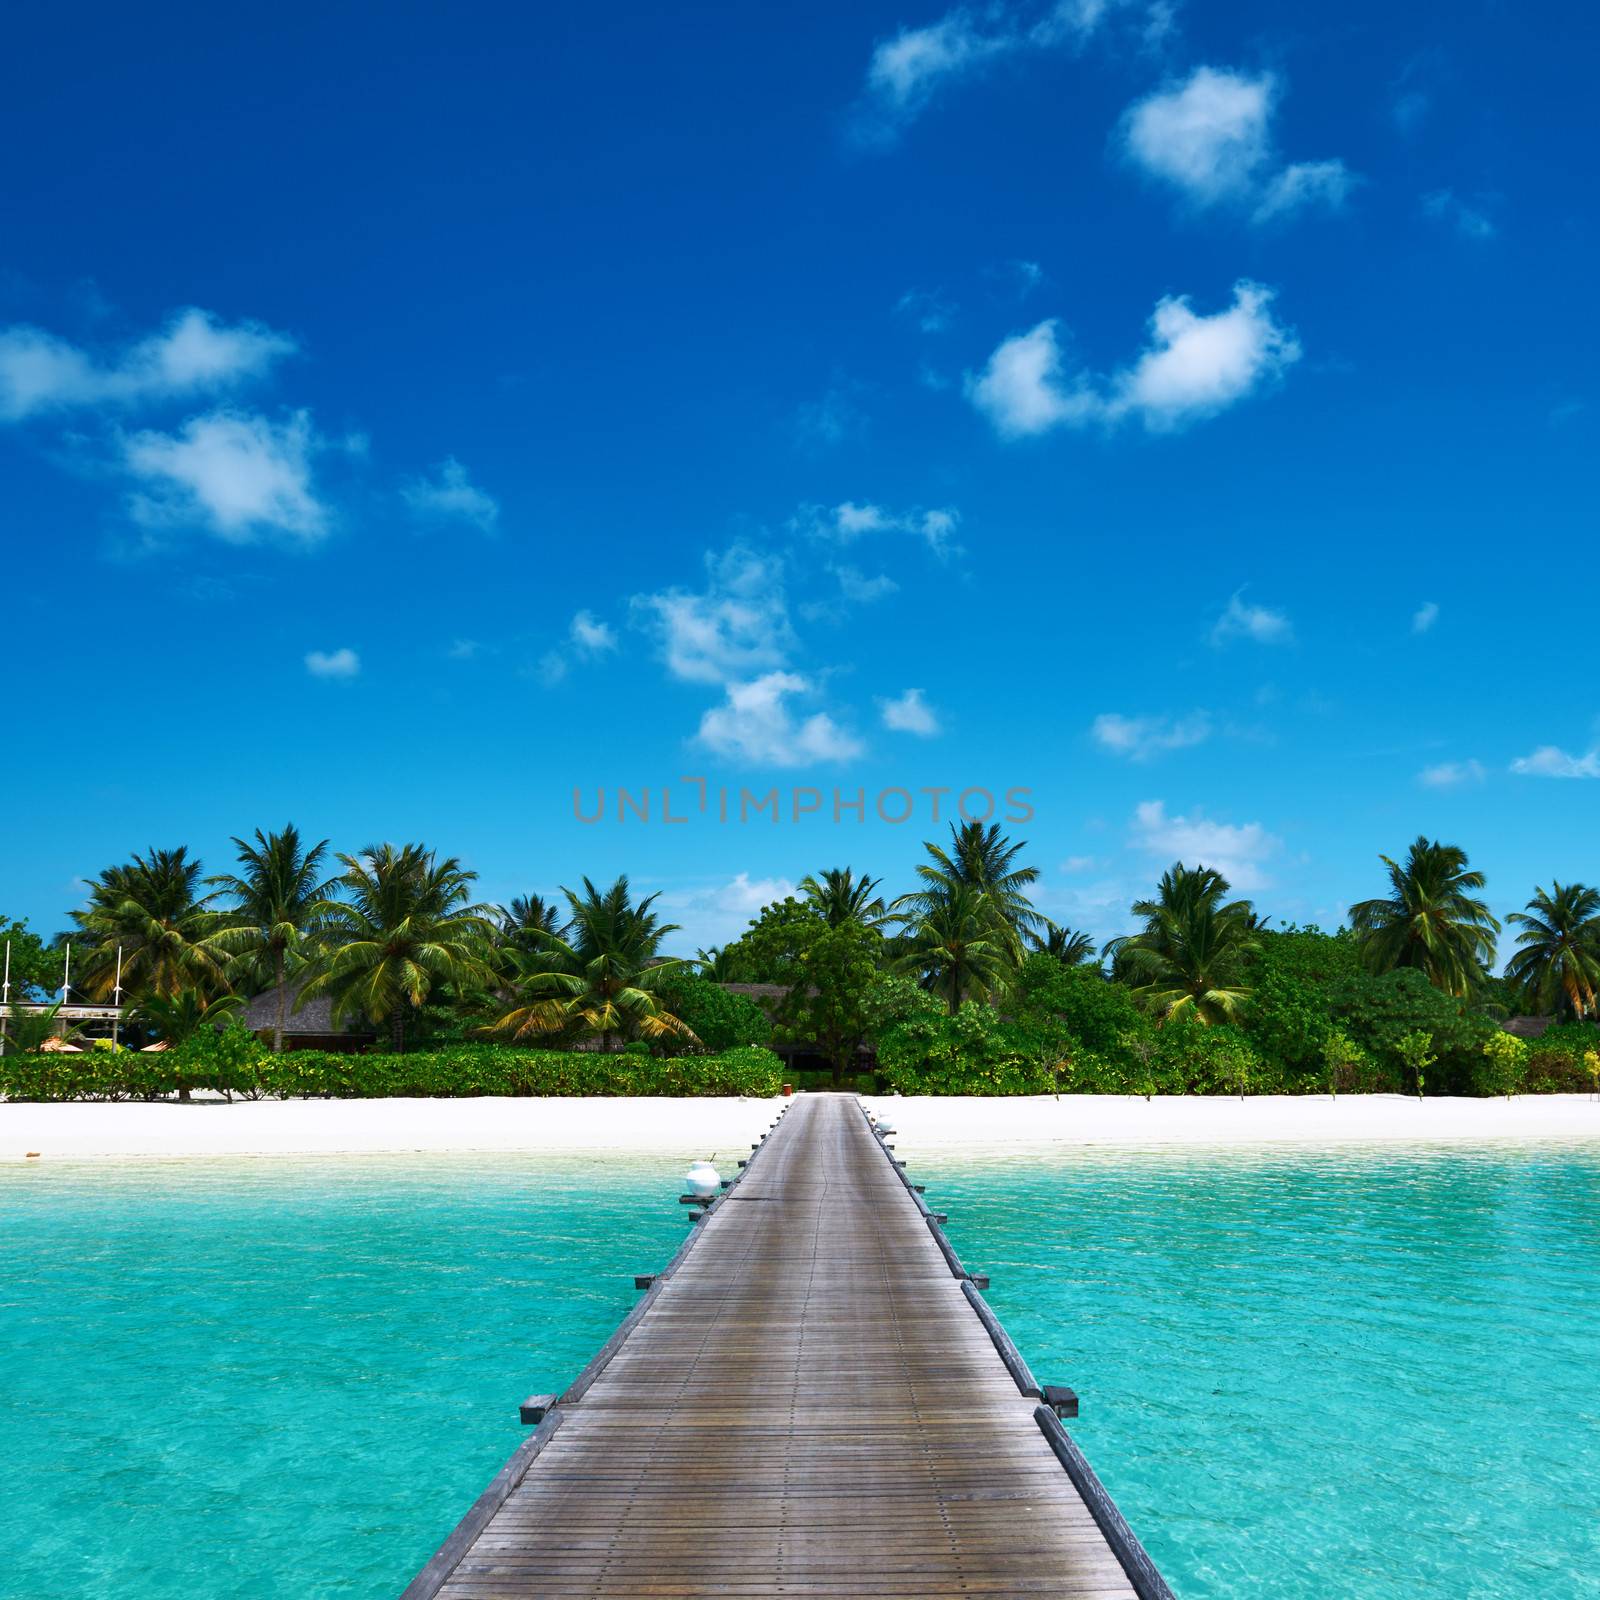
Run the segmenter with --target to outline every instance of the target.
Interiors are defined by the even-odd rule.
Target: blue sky
[[[5,228],[0,231],[0,587],[14,720],[0,793],[0,910],[56,929],[89,873],[148,846],[187,842],[220,869],[230,834],[293,821],[342,848],[416,837],[465,858],[491,900],[626,870],[685,924],[684,946],[721,940],[806,871],[848,862],[902,887],[932,825],[926,788],[1030,790],[1026,836],[1052,917],[1108,935],[1169,860],[1209,860],[1274,914],[1331,925],[1420,830],[1465,844],[1503,912],[1551,877],[1594,879],[1600,747],[1589,558],[1595,535],[1593,10],[1573,5],[1000,4],[955,11],[894,5],[655,8],[278,6],[268,22],[207,7],[12,10],[0,63]],[[778,786],[786,816],[717,821],[716,791]],[[651,822],[615,819],[617,785],[654,794]],[[871,815],[887,789],[912,790],[907,824]],[[833,790],[867,795],[868,820],[832,819]],[[821,812],[792,819],[795,787],[822,794]]]

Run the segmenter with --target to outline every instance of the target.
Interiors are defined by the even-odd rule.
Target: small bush
[[[774,1096],[781,1089],[782,1063],[769,1049],[745,1045],[711,1056],[658,1059],[637,1053],[559,1052],[475,1045],[411,1054],[349,1054],[303,1051],[272,1055],[245,1030],[230,1028],[196,1046],[163,1053],[9,1055],[0,1059],[0,1093],[12,1100],[153,1099],[200,1090],[257,1098],[439,1098],[489,1096]]]
[[[1509,1097],[1522,1091],[1526,1087],[1529,1050],[1524,1041],[1501,1030],[1486,1040],[1482,1048],[1483,1061],[1474,1074],[1473,1084],[1474,1092],[1484,1096],[1504,1095]]]

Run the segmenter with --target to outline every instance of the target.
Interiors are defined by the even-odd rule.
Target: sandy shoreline
[[[1469,1144],[1477,1142],[1587,1140],[1600,1144],[1600,1099],[1580,1094],[1524,1096],[1511,1099],[1433,1098],[1423,1100],[1401,1095],[1205,1097],[1068,1096],[1007,1099],[865,1097],[865,1103],[895,1123],[897,1152],[903,1157],[933,1151],[987,1155],[1025,1147],[1041,1151],[1081,1148],[1231,1148],[1322,1145]]]
[[[782,1101],[742,1099],[481,1099],[376,1100],[150,1104],[140,1103],[0,1104],[0,1160],[99,1159],[343,1154],[649,1151],[683,1156],[738,1155],[764,1132]],[[1228,1098],[1079,1096],[1000,1099],[867,1097],[896,1123],[899,1154],[940,1151],[985,1154],[1030,1149],[1062,1152],[1078,1147],[1187,1148],[1333,1144],[1464,1143],[1491,1141],[1600,1140],[1600,1100],[1584,1094],[1493,1100],[1381,1096]]]

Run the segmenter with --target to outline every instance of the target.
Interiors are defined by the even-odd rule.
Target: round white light
[[[716,1168],[709,1161],[698,1160],[691,1165],[684,1179],[683,1192],[701,1199],[709,1199],[718,1193],[721,1180]]]

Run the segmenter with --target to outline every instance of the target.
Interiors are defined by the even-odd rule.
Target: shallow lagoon
[[[1077,1437],[1184,1600],[1205,1596],[1534,1599],[1600,1594],[1600,1150],[1504,1146],[1491,1150],[1094,1155],[912,1162],[968,1263],[993,1273],[991,1298],[1042,1379],[1072,1382],[1084,1399]],[[339,1594],[391,1600],[521,1437],[516,1401],[569,1380],[633,1302],[632,1272],[660,1265],[684,1233],[675,1161],[416,1157],[7,1167],[0,1174],[0,1570],[5,1592],[42,1598],[116,1592],[122,1600]]]

